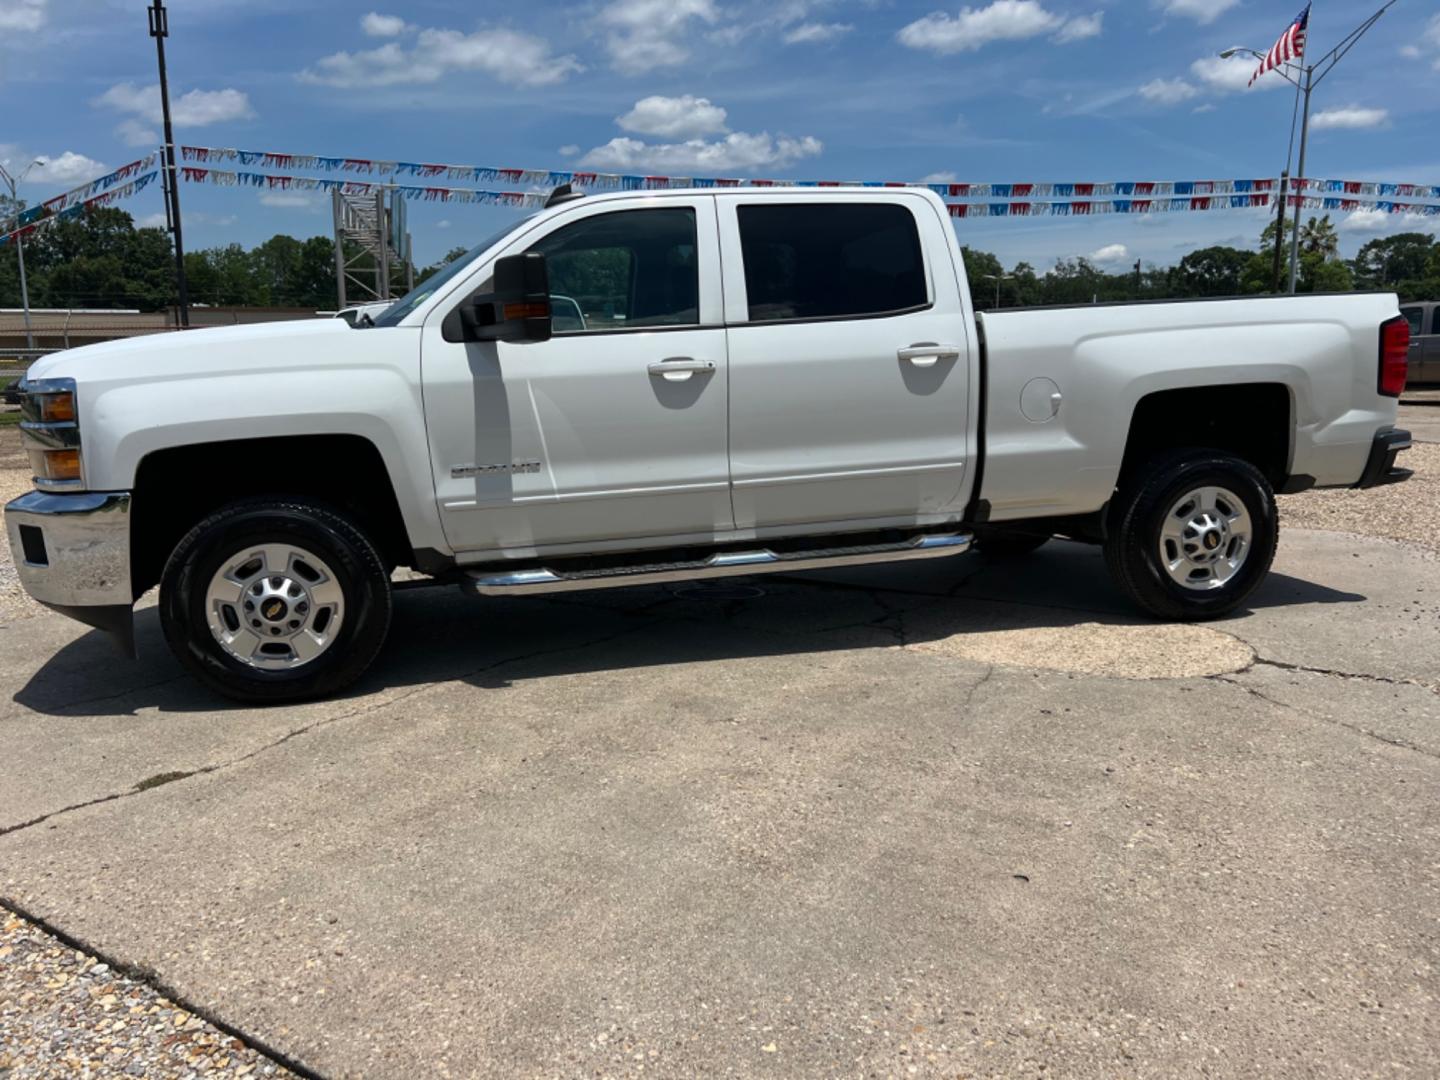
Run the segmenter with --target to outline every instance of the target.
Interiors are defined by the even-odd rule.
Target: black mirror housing
[[[498,259],[494,267],[494,292],[476,295],[457,309],[460,341],[501,341],[515,343],[548,341],[552,335],[551,307],[545,256],[537,251]]]

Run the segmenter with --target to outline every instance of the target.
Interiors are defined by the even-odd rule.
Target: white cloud
[[[1399,51],[1401,55],[1409,59],[1419,59],[1423,54],[1421,49],[1414,45],[1408,44],[1401,47]]]
[[[580,153],[581,147],[575,144],[567,144],[558,148],[558,153],[563,157],[572,157]]]
[[[435,228],[441,230],[449,230],[452,226],[452,222],[448,219],[443,219],[435,223]]]
[[[1190,18],[1203,25],[1211,23],[1227,11],[1238,4],[1239,0],[1165,0],[1163,7],[1165,13]]]
[[[713,0],[615,0],[601,11],[599,21],[607,30],[606,47],[614,67],[624,74],[640,74],[660,68],[679,66],[690,56],[682,38],[693,22],[714,23],[719,16]]]
[[[165,212],[155,212],[140,218],[135,224],[141,228],[165,228],[167,225],[167,218]],[[190,215],[192,219],[194,215]]]
[[[255,114],[245,93],[232,88],[213,91],[192,90],[171,101],[172,118],[176,127],[199,127],[222,122],[252,118]],[[162,114],[158,85],[139,86],[129,82],[122,82],[111,87],[94,100],[93,104],[132,114],[136,118],[153,124],[161,122]]]
[[[1440,13],[1432,16],[1421,36],[1421,40],[1429,47],[1429,52],[1433,55],[1440,50]],[[1440,56],[1437,56],[1432,65],[1436,71],[1440,71]],[[1415,57],[1421,55],[1423,51],[1417,48],[1414,52]]]
[[[853,25],[842,23],[827,23],[809,22],[795,26],[783,35],[783,41],[787,44],[797,44],[820,43],[832,41],[853,31]]]
[[[1340,231],[1372,235],[1389,230],[1391,214],[1379,209],[1362,209],[1350,213],[1339,225]]]
[[[154,146],[160,143],[161,139],[160,133],[137,119],[126,119],[119,124],[115,130],[116,135],[128,146],[141,147],[147,147]]]
[[[45,23],[47,15],[47,0],[0,0],[0,31],[14,31],[18,32],[39,30]]]
[[[1141,86],[1138,93],[1147,101],[1159,105],[1175,105],[1194,98],[1199,92],[1195,86],[1180,78],[1165,79],[1157,78]]]
[[[450,29],[429,29],[421,30],[412,49],[391,41],[373,50],[355,53],[343,51],[324,57],[299,74],[302,81],[344,88],[357,88],[413,83],[434,83],[452,71],[480,71],[511,85],[544,86],[560,82],[584,68],[574,55],[554,56],[547,41],[531,35],[504,29],[483,30],[467,35]]]
[[[278,190],[280,191],[266,191],[259,196],[259,200],[263,205],[274,208],[315,210],[319,208],[321,200],[319,195],[313,192]]]
[[[958,176],[954,171],[944,170],[945,171],[932,172],[921,178],[920,183],[927,184],[950,184],[958,181]]]
[[[897,36],[901,43],[912,48],[931,51],[943,55],[976,50],[993,41],[1026,39],[1060,29],[1066,20],[1044,8],[1037,0],[995,0],[984,8],[962,7],[957,16],[934,12],[903,27]]]
[[[726,109],[713,104],[708,98],[698,98],[687,94],[678,97],[650,96],[637,101],[630,111],[616,118],[616,123],[626,131],[666,138],[688,138],[726,132]]]
[[[1388,110],[1381,108],[1370,108],[1354,106],[1322,111],[1311,116],[1311,127],[1318,130],[1333,129],[1359,129],[1376,128],[1386,125],[1389,117]]]
[[[1125,244],[1114,243],[1102,247],[1090,253],[1088,259],[1094,264],[1103,266],[1121,263],[1129,260],[1130,253]]]
[[[398,37],[406,31],[407,25],[402,17],[371,12],[363,16],[360,22],[362,31],[368,36],[383,38]]]
[[[1098,11],[1089,15],[1071,17],[1055,35],[1054,40],[1059,43],[1067,43],[1100,36],[1103,29],[1104,12]]]
[[[1212,90],[1224,92],[1242,92],[1249,88],[1250,78],[1259,64],[1254,58],[1241,54],[1225,60],[1217,56],[1201,58],[1193,62],[1190,69],[1193,75]],[[1274,89],[1286,85],[1279,75],[1271,72],[1256,82],[1254,88],[1258,90]]]
[[[37,167],[29,174],[29,182],[37,184],[58,184],[73,185],[99,177],[110,171],[105,164],[73,151],[65,151],[58,155],[47,157],[45,165]]]
[[[650,144],[628,137],[617,137],[587,153],[581,163],[600,168],[706,174],[753,170],[760,168],[783,168],[803,158],[814,156],[822,152],[823,144],[814,137],[773,137],[767,132],[756,133],[732,132],[723,139],[711,143],[697,138],[678,143]]]
[[[983,8],[962,7],[956,16],[942,12],[934,12],[903,27],[896,36],[903,45],[944,55],[976,50],[994,41],[1022,40],[1053,32],[1053,41],[1067,43],[1097,36],[1102,32],[1103,12],[1067,18],[1045,9],[1037,0],[994,0]]]

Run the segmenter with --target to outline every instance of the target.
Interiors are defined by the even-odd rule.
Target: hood
[[[271,322],[157,333],[111,341],[66,350],[35,361],[26,374],[29,379],[68,377],[81,381],[131,375],[162,376],[168,374],[190,374],[200,370],[213,370],[216,360],[232,365],[247,359],[253,367],[272,366],[289,356],[303,357],[308,350],[328,351],[319,339],[372,331],[356,331],[342,320],[333,318]]]

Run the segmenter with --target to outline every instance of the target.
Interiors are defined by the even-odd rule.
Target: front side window
[[[1409,322],[1410,333],[1412,338],[1419,336],[1422,332],[1422,315],[1423,309],[1415,307],[1402,309],[1401,315]]]
[[[1440,335],[1440,305],[1437,305],[1432,311],[1432,328],[1431,332],[1436,335]]]
[[[556,230],[528,249],[546,255],[554,333],[577,333],[699,324],[699,293],[696,216],[691,207],[621,211],[590,216]]]
[[[750,322],[759,322],[876,316],[920,309],[928,305],[927,284],[919,235],[912,213],[900,204],[873,203],[771,204],[743,205],[737,208]]]

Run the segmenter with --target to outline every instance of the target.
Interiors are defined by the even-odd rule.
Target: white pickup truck
[[[138,338],[68,351],[35,364],[26,380],[23,429],[38,488],[6,507],[6,526],[23,585],[42,604],[114,633],[133,651],[132,603],[158,583],[162,630],[182,663],[211,687],[243,700],[276,702],[331,694],[361,675],[381,648],[391,618],[391,575],[401,566],[489,597],[947,556],[967,551],[1020,554],[1056,535],[1103,544],[1116,583],[1143,609],[1164,619],[1212,618],[1235,609],[1268,573],[1277,543],[1276,491],[1376,485],[1408,476],[1394,461],[1410,437],[1394,427],[1406,372],[1408,327],[1392,294],[1072,307],[976,315],[946,206],[923,189],[706,189],[552,198],[550,206],[479,245],[375,318],[256,325]]]

